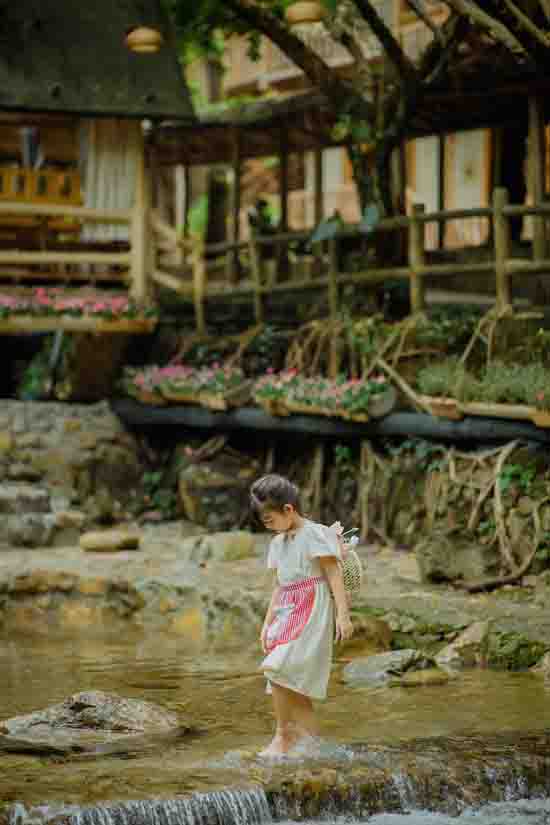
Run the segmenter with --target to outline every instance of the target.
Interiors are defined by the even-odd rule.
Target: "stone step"
[[[48,492],[45,488],[35,485],[17,482],[4,482],[0,484],[0,514],[4,515],[45,514],[51,512],[50,497]]]

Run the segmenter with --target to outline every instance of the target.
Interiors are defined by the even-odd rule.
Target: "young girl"
[[[283,476],[269,474],[255,482],[250,490],[251,506],[266,528],[278,534],[271,542],[268,557],[268,568],[276,570],[278,583],[274,590],[261,633],[262,646],[266,656],[262,664],[268,683],[268,692],[272,692],[276,724],[275,736],[270,746],[262,753],[268,755],[286,754],[301,738],[318,736],[312,699],[325,699],[331,666],[333,640],[349,639],[353,632],[339,563],[340,549],[338,536],[327,527],[308,520],[298,510],[299,489]]]

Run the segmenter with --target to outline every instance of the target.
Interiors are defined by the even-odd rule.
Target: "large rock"
[[[4,517],[0,523],[0,540],[13,547],[25,547],[29,548],[46,547],[52,544],[55,530],[55,516],[51,513],[27,513],[18,516],[14,515]]]
[[[494,574],[497,570],[500,559],[498,552],[494,547],[478,543],[474,543],[470,540],[462,538],[460,534],[448,534],[435,532],[415,545],[415,551],[419,572],[423,582],[451,582],[459,580],[467,581],[476,580]]]
[[[46,489],[29,484],[10,482],[0,484],[0,515],[8,514],[19,515],[31,513],[48,513],[50,510],[50,498]]]
[[[228,451],[219,454],[209,461],[191,462],[180,471],[178,483],[180,501],[185,517],[191,522],[220,531],[234,529],[241,521],[248,508],[248,492],[250,485],[259,472],[259,467],[247,456]]]
[[[339,644],[337,651],[339,658],[350,658],[363,657],[390,650],[393,636],[393,632],[387,622],[370,616],[353,617],[354,632],[352,638]]]
[[[183,540],[181,544],[181,552],[186,561],[202,564],[212,560],[219,561],[236,561],[253,557],[255,553],[255,540],[252,533],[245,531],[234,531],[225,533],[216,533],[203,536],[195,536]]]
[[[90,552],[115,552],[123,550],[133,550],[138,548],[140,544],[140,535],[122,530],[106,530],[84,533],[80,538],[80,547],[84,550]]]
[[[487,620],[474,623],[469,627],[455,640],[440,651],[436,657],[437,665],[456,669],[484,665],[487,661],[490,625]]]
[[[22,716],[11,718],[0,723],[0,750],[26,751],[31,750],[80,750],[95,749],[102,743],[113,743],[122,738],[135,737],[174,733],[191,730],[191,726],[183,722],[176,714],[150,703],[109,694],[99,691],[89,691],[73,695],[60,704]]]
[[[355,660],[346,666],[343,671],[343,680],[353,686],[376,686],[390,681],[409,671],[427,668],[434,664],[422,652],[412,649],[383,653]]]

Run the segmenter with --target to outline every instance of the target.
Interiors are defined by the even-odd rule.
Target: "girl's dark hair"
[[[276,474],[268,474],[255,481],[250,490],[250,501],[251,507],[255,515],[258,516],[266,510],[283,511],[285,505],[290,504],[298,510],[300,492],[298,486],[283,476]]]

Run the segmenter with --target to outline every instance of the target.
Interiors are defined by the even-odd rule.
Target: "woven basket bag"
[[[363,577],[363,566],[358,554],[350,548],[345,551],[344,557],[340,563],[344,586],[346,594],[350,603],[359,593]]]

